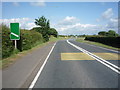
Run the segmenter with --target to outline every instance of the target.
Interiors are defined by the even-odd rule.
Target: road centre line
[[[85,53],[90,56],[97,60],[98,61],[111,69],[119,74],[120,74],[120,71],[119,73],[120,68],[117,66],[99,57],[93,54],[82,48],[77,46],[78,45],[76,45],[72,43],[67,40],[67,43],[71,45],[84,53]]]
[[[30,90],[32,89],[30,88],[33,88],[39,77],[40,76],[43,69],[47,62],[47,61],[51,54],[56,44],[56,42],[52,47],[49,53],[41,67],[38,72],[34,79],[29,87]]]

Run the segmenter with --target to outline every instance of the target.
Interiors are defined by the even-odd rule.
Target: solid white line
[[[51,49],[43,64],[39,70],[37,74],[29,87],[29,88],[33,88],[39,77],[43,69],[47,62],[47,61],[51,54],[56,44],[56,42]]]
[[[17,37],[20,37],[16,34],[11,32],[11,34]]]
[[[120,74],[120,72],[117,69],[120,69],[119,67],[89,52],[87,50],[83,49],[84,48],[78,47],[78,46],[70,42],[67,40],[67,43],[78,49],[79,50],[87,54],[88,55],[92,57],[101,63],[110,68],[111,69],[119,74]],[[117,69],[114,69],[117,68]],[[105,62],[107,62],[105,63]],[[112,66],[114,66],[112,67]],[[97,57],[97,58],[96,57]],[[110,65],[111,65],[111,66]],[[115,68],[114,67],[115,67]]]
[[[110,51],[117,53],[119,53],[119,51],[114,50],[105,48],[103,47],[93,45],[85,43],[81,43],[84,44],[86,44],[92,46],[99,48],[100,48]]]
[[[78,48],[84,52],[85,52],[91,55],[92,56],[96,57],[101,60],[107,63],[116,68],[120,70],[120,68],[117,66],[101,58],[97,56],[92,53],[91,53],[84,49],[74,45],[74,44],[68,41],[67,42],[71,44],[77,48]]]

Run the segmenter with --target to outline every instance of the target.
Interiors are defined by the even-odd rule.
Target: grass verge
[[[66,39],[62,37],[54,38],[56,37],[51,37],[49,41],[50,42],[42,43],[43,44],[39,43],[31,49],[20,52],[17,52],[17,50],[15,50],[15,54],[14,52],[10,57],[0,60],[0,69],[3,69],[8,67],[12,64],[16,62],[17,60],[26,55],[29,53],[30,53],[35,50],[39,48],[41,48],[46,45],[50,43],[55,42],[59,40],[63,40]]]
[[[89,41],[87,40],[83,40],[86,38],[82,37],[75,40],[78,42],[80,42],[89,44],[98,46],[110,49],[116,50],[120,50],[120,48],[117,48],[107,45],[101,43]]]

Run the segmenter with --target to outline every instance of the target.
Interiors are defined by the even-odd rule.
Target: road
[[[33,88],[118,88],[119,86],[119,71],[111,65],[109,65],[106,63],[101,62],[101,59],[100,61],[95,59],[96,57],[94,55],[98,55],[97,56],[107,61],[116,66],[120,65],[118,61],[118,53],[114,51],[102,48],[96,46],[90,45],[84,43],[80,43],[73,40],[67,40],[69,41],[63,40],[57,42],[53,50],[47,60],[47,62],[41,71],[36,81],[35,82],[35,78],[32,83],[34,83]],[[90,54],[89,56],[85,50],[87,50]],[[91,52],[93,55],[94,53],[93,57],[91,57]],[[74,46],[73,47],[70,43],[74,44]],[[82,48],[80,51],[79,47]],[[75,47],[76,45],[77,47],[77,48]]]
[[[50,51],[50,50],[54,43],[50,43],[46,45],[36,49],[37,50],[33,50],[33,51],[28,53],[27,55],[23,56],[22,57],[17,59],[16,62],[15,62],[7,68],[3,69],[2,72],[2,88],[27,88],[34,78],[37,72],[43,63],[45,59]]]

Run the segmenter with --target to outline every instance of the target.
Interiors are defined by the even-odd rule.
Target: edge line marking
[[[83,53],[86,53],[88,55],[96,59],[98,61],[111,69],[119,74],[120,74],[120,72],[118,70],[120,70],[120,68],[119,67],[87,51],[88,51],[72,43],[67,40],[67,43],[78,49],[78,50],[82,51]],[[116,69],[116,68],[118,68]],[[117,69],[119,69],[117,70]]]
[[[52,47],[49,53],[44,62],[40,68],[37,74],[32,82],[29,87],[29,88],[33,88],[38,79],[41,74],[41,73],[47,62],[47,61],[51,54],[56,44],[56,42]]]
[[[103,47],[90,44],[86,43],[81,43],[84,44],[89,45],[95,47],[103,49],[110,51],[117,53],[120,53],[119,51],[110,49],[108,48]]]

